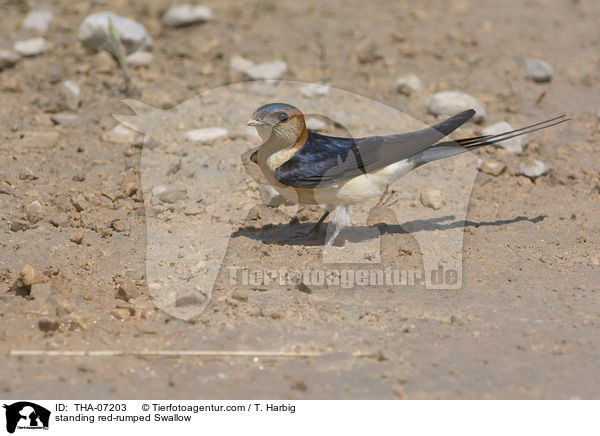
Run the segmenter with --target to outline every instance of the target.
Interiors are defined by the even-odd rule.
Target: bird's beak
[[[253,119],[251,119],[247,122],[247,126],[263,126],[268,124],[265,122]]]

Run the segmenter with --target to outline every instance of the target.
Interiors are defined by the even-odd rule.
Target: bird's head
[[[247,125],[256,127],[258,133],[264,142],[279,148],[284,148],[296,145],[301,145],[306,140],[307,132],[305,120],[301,111],[295,107],[291,105],[283,103],[270,103],[260,107],[255,111]]]

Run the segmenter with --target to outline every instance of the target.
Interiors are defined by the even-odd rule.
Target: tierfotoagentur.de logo
[[[35,403],[25,401],[21,401],[8,405],[4,404],[6,419],[6,428],[7,432],[12,434],[17,430],[28,430],[41,429],[48,430],[50,417],[51,412],[45,408]]]

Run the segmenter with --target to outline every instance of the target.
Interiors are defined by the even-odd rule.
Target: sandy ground
[[[0,141],[0,391],[3,398],[288,398],[597,398],[600,393],[600,283],[599,149],[600,4],[593,0],[406,2],[246,2],[207,1],[217,19],[201,25],[175,29],[164,28],[159,19],[170,3],[154,0],[137,6],[110,0],[100,3],[55,2],[47,52],[0,71],[2,137]],[[430,290],[418,285],[397,287],[319,287],[230,285],[223,268],[208,301],[180,300],[179,307],[203,308],[195,318],[185,321],[156,308],[157,291],[149,287],[146,259],[153,224],[164,230],[186,218],[187,232],[202,234],[203,220],[233,225],[224,263],[265,269],[288,265],[319,266],[322,237],[308,238],[301,234],[319,215],[319,208],[301,209],[296,227],[287,225],[296,208],[262,206],[257,184],[238,156],[256,145],[246,134],[241,120],[250,115],[242,105],[229,120],[219,119],[230,133],[227,139],[183,155],[177,145],[167,144],[164,165],[183,164],[167,182],[205,184],[202,198],[188,195],[172,206],[153,203],[141,149],[129,143],[112,143],[104,134],[118,124],[111,114],[131,114],[121,100],[123,79],[114,61],[104,53],[90,53],[77,42],[76,29],[86,14],[107,9],[143,22],[154,39],[154,61],[149,68],[131,69],[135,99],[163,110],[175,107],[198,95],[240,79],[229,68],[229,58],[237,54],[258,62],[283,59],[290,67],[282,79],[322,83],[379,101],[428,124],[435,121],[423,104],[436,91],[462,90],[483,102],[488,116],[482,125],[468,124],[466,131],[476,134],[485,126],[504,119],[516,127],[565,113],[573,118],[568,124],[528,136],[524,152],[516,155],[495,147],[475,152],[479,158],[501,160],[508,167],[500,176],[478,175],[469,200],[464,231],[461,290]],[[244,350],[319,354],[311,357],[200,356],[38,357],[12,355],[10,350]],[[389,230],[380,239],[384,263],[406,269],[423,266],[416,233]],[[76,81],[83,92],[76,125],[55,125],[50,116],[66,109],[58,87],[63,80]],[[8,48],[24,34],[20,26],[28,8],[19,1],[3,5],[1,47]],[[543,58],[554,67],[553,81],[541,84],[525,79],[525,58]],[[519,165],[526,157],[542,160],[553,168],[533,182],[519,174]],[[408,97],[394,90],[395,77],[411,73],[419,75],[424,89]],[[24,265],[32,265],[33,287],[23,286],[18,277]],[[336,101],[324,98],[320,113],[335,113]],[[426,212],[411,193],[413,212]],[[243,223],[224,218],[242,213]],[[256,107],[269,96],[257,97]],[[29,207],[36,199],[42,208]]]

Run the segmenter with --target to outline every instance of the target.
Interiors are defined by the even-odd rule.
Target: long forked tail
[[[465,152],[474,150],[488,145],[495,144],[517,137],[560,124],[570,120],[565,114],[551,119],[524,127],[494,135],[487,135],[440,142],[435,145],[413,157],[418,166],[436,160],[441,159]]]

